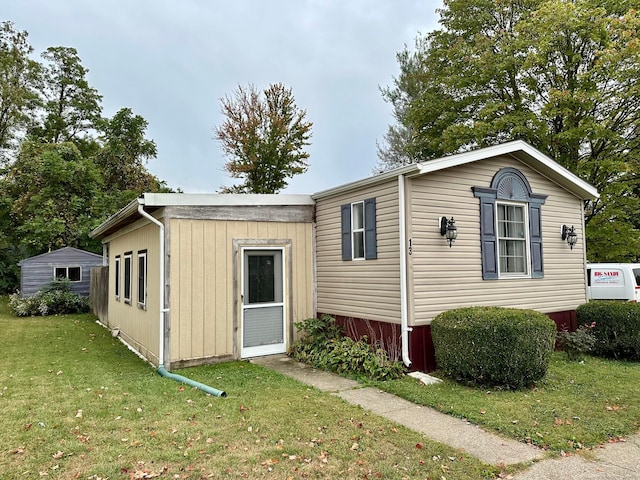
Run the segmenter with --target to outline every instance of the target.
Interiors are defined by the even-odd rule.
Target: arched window
[[[507,167],[499,170],[493,178],[489,188],[478,186],[472,187],[473,195],[480,199],[480,231],[483,279],[492,279],[527,276],[533,278],[542,278],[544,274],[541,221],[541,208],[548,195],[533,193],[525,176],[515,168]]]

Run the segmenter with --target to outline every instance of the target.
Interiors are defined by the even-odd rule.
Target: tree
[[[106,190],[127,197],[124,203],[144,192],[157,192],[161,187],[161,182],[146,169],[146,162],[157,156],[157,150],[155,142],[145,137],[148,122],[141,115],[134,115],[130,108],[122,108],[110,119],[103,120],[100,127],[102,147],[95,159],[96,164],[100,169],[104,177]]]
[[[28,41],[28,33],[24,31],[17,31],[13,23],[6,21],[0,23],[0,151],[4,152],[11,151],[16,148],[16,141],[24,132],[37,105],[38,96],[37,91],[39,84],[40,65],[29,57],[33,50]]]
[[[25,256],[30,256],[66,246],[70,246],[95,250],[96,246],[88,237],[88,233],[100,223],[103,208],[102,195],[102,176],[93,161],[84,158],[74,143],[46,144],[34,142],[25,142],[17,159],[8,169],[4,181],[5,193],[12,201],[10,214],[17,243]]]
[[[83,67],[76,49],[69,47],[49,47],[41,56],[48,62],[44,68],[44,83],[42,91],[43,117],[41,125],[34,130],[35,137],[46,143],[60,143],[69,141],[82,142],[83,136],[96,127],[100,120],[101,110],[100,102],[102,98],[95,89],[88,84],[86,77],[88,70]]]
[[[627,0],[529,0],[509,1],[479,0],[445,0],[441,15],[442,28],[416,40],[414,52],[406,48],[397,56],[401,73],[392,86],[383,90],[384,99],[392,103],[397,124],[390,127],[384,147],[380,149],[380,170],[394,164],[393,154],[403,161],[423,161],[447,154],[516,139],[527,141],[597,188],[602,197],[585,202],[586,234],[590,260],[635,260],[640,250],[640,235],[633,222],[640,211],[640,199],[634,190],[640,170],[640,44],[637,35],[640,24],[640,15]]]
[[[215,129],[215,138],[221,143],[224,154],[230,159],[225,165],[225,169],[231,177],[243,179],[243,184],[221,189],[225,192],[244,193],[276,193],[287,186],[287,179],[305,172],[308,167],[306,160],[310,155],[303,149],[310,144],[312,122],[305,121],[306,111],[297,107],[291,90],[280,83],[271,85],[263,91],[263,98],[253,85],[246,89],[240,86],[235,91],[233,97],[225,96],[221,101],[221,111],[226,118],[225,122]]]

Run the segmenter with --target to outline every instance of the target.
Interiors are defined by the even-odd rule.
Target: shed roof
[[[315,193],[312,197],[317,200],[344,193],[364,187],[385,182],[400,175],[413,176],[425,174],[498,156],[509,156],[516,159],[529,166],[583,200],[595,198],[599,196],[597,189],[524,141],[518,140],[511,142],[479,149],[403,166],[380,174]]]
[[[65,261],[71,259],[78,262],[80,258],[84,258],[88,260],[102,261],[102,256],[94,253],[72,247],[63,247],[63,248],[48,252],[21,260],[18,264],[18,266],[22,266],[26,264],[37,263],[51,263],[57,260]]]
[[[90,233],[91,238],[103,238],[126,225],[134,222],[142,218],[138,211],[138,205],[142,205],[147,212],[152,212],[160,208],[172,206],[212,206],[225,207],[234,206],[238,207],[267,206],[294,206],[315,205],[314,199],[309,195],[273,194],[195,194],[173,193],[145,193],[139,198],[134,200],[122,209],[110,217]]]

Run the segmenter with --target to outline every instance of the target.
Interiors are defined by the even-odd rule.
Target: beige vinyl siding
[[[142,219],[109,240],[109,304],[108,327],[112,329],[119,329],[120,337],[151,361],[157,364],[159,343],[159,264],[158,260],[159,252],[159,238],[158,227]],[[137,307],[138,291],[138,265],[137,252],[147,249],[147,290],[146,309]],[[131,304],[124,303],[124,255],[127,251],[132,253]],[[115,299],[115,257],[120,255],[120,301]]]
[[[413,253],[409,258],[409,262],[410,322],[416,325],[429,323],[434,316],[443,311],[458,307],[477,305],[493,305],[534,309],[546,313],[573,309],[586,301],[584,239],[581,200],[522,163],[506,157],[485,160],[414,178],[408,181],[407,196],[410,200],[407,213],[410,223],[408,238],[412,239]],[[542,208],[542,224],[544,279],[521,278],[482,280],[480,241],[479,199],[474,197],[471,186],[489,187],[494,174],[503,167],[516,167],[526,176],[534,193],[548,194],[546,201]],[[438,221],[439,216],[454,217],[458,231],[458,237],[451,249],[439,232]],[[560,237],[562,224],[575,225],[578,232],[578,242],[572,251]]]
[[[316,213],[316,237],[317,307],[320,312],[396,323],[400,323],[400,289],[398,195],[397,181],[393,179],[383,184],[366,188],[358,191],[317,200]],[[343,261],[341,254],[341,205],[361,201],[372,197],[376,198],[377,259]]]
[[[285,293],[293,292],[286,304],[288,318],[295,322],[313,316],[313,286],[312,223],[300,223],[178,219],[170,219],[170,256],[171,260],[170,277],[171,338],[170,353],[171,362],[216,358],[237,357],[239,353],[236,328],[239,324],[240,307],[239,298],[239,284],[241,276],[235,269],[240,268],[239,253],[234,247],[234,240],[244,246],[264,247],[285,245]]]

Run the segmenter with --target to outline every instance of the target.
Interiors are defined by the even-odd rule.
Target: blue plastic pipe
[[[209,386],[180,375],[175,374],[168,371],[161,365],[157,370],[158,374],[162,376],[176,381],[199,389],[211,395],[218,397],[226,397],[227,395],[226,391],[219,390]]]

